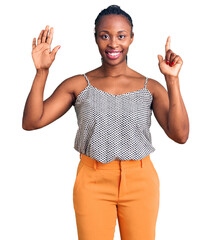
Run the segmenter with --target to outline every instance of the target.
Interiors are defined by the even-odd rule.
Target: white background
[[[22,119],[24,106],[36,72],[31,55],[33,37],[37,38],[40,32],[47,24],[54,28],[54,36],[52,44],[52,50],[57,44],[61,46],[51,67],[44,93],[44,99],[50,96],[57,86],[65,79],[71,76],[84,73],[100,66],[101,58],[93,35],[95,19],[100,11],[112,4],[117,4],[131,16],[133,21],[135,38],[128,52],[128,66],[144,75],[159,81],[166,88],[164,76],[159,72],[157,54],[165,54],[165,44],[167,37],[171,35],[171,49],[182,57],[184,62],[180,74],[180,87],[182,96],[188,112],[190,123],[190,133],[188,141],[183,145],[176,143],[167,137],[153,115],[151,129],[153,145],[156,149],[151,158],[160,178],[160,206],[156,229],[156,240],[212,239],[211,225],[212,207],[211,185],[212,181],[211,144],[212,123],[211,110],[211,63],[212,44],[211,29],[211,9],[208,1],[173,1],[167,0],[151,1],[96,1],[49,1],[6,1],[1,5],[0,70],[1,91],[0,98],[1,109],[0,126],[1,141],[0,162],[0,240],[28,239],[33,240],[78,239],[73,205],[72,194],[79,157],[79,153],[73,149],[74,140],[77,129],[77,121],[74,106],[62,117],[44,128],[33,131],[26,131],[22,129]],[[117,221],[114,240],[120,239],[119,229]]]

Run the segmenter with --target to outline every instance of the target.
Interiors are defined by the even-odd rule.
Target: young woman
[[[169,138],[180,144],[187,142],[189,131],[189,119],[180,92],[178,75],[183,62],[180,56],[175,54],[170,48],[170,37],[168,37],[165,48],[165,59],[158,54],[160,72],[164,75],[168,91],[158,82],[139,73],[128,67],[127,62],[127,53],[134,38],[132,18],[117,5],[112,5],[101,11],[95,21],[95,40],[102,58],[102,65],[94,70],[68,78],[61,83],[49,98],[43,101],[43,91],[50,67],[60,46],[56,47],[50,52],[53,35],[53,28],[49,30],[49,26],[42,30],[37,40],[33,38],[32,57],[37,71],[25,107],[23,117],[23,129],[30,130],[42,128],[59,118],[74,105],[77,116],[79,128],[76,135],[74,148],[81,154],[73,190],[73,200],[76,217],[78,236],[80,240],[113,240],[117,216],[122,240],[133,240],[138,239],[151,240],[155,239],[155,229],[159,206],[159,192],[160,182],[156,171],[150,158],[150,154],[155,150],[151,141],[150,129],[152,110],[158,122]]]

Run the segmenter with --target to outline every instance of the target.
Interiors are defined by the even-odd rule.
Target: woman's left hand
[[[183,62],[180,56],[175,54],[170,48],[170,40],[171,42],[170,35],[167,39],[167,41],[165,47],[165,59],[160,55],[158,55],[159,65],[159,66],[161,73],[168,77],[168,76],[173,77],[178,77],[179,72],[183,63]]]

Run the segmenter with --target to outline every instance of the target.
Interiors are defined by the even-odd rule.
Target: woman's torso
[[[121,160],[138,160],[148,155],[155,150],[151,143],[151,135],[149,130],[151,123],[151,118],[152,110],[151,106],[153,97],[147,86],[147,82],[148,78],[134,73],[134,75],[128,75],[112,78],[104,78],[104,76],[98,75],[94,75],[94,72],[89,72],[84,75],[85,86],[83,88],[79,87],[79,91],[76,95],[76,99],[74,105],[77,117],[77,122],[79,127],[76,135],[74,148],[81,153],[86,155],[99,161],[105,163],[112,161],[116,159]]]

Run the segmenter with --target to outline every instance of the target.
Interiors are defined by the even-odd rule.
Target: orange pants
[[[75,212],[78,236],[78,240],[113,240],[115,231],[116,221],[118,219],[120,234],[122,240],[155,240],[155,230],[159,206],[159,191],[160,185],[158,175],[149,156],[139,160],[131,160],[123,161],[115,160],[109,163],[102,163],[80,153],[80,161],[78,165],[76,177],[73,189],[73,203]]]

